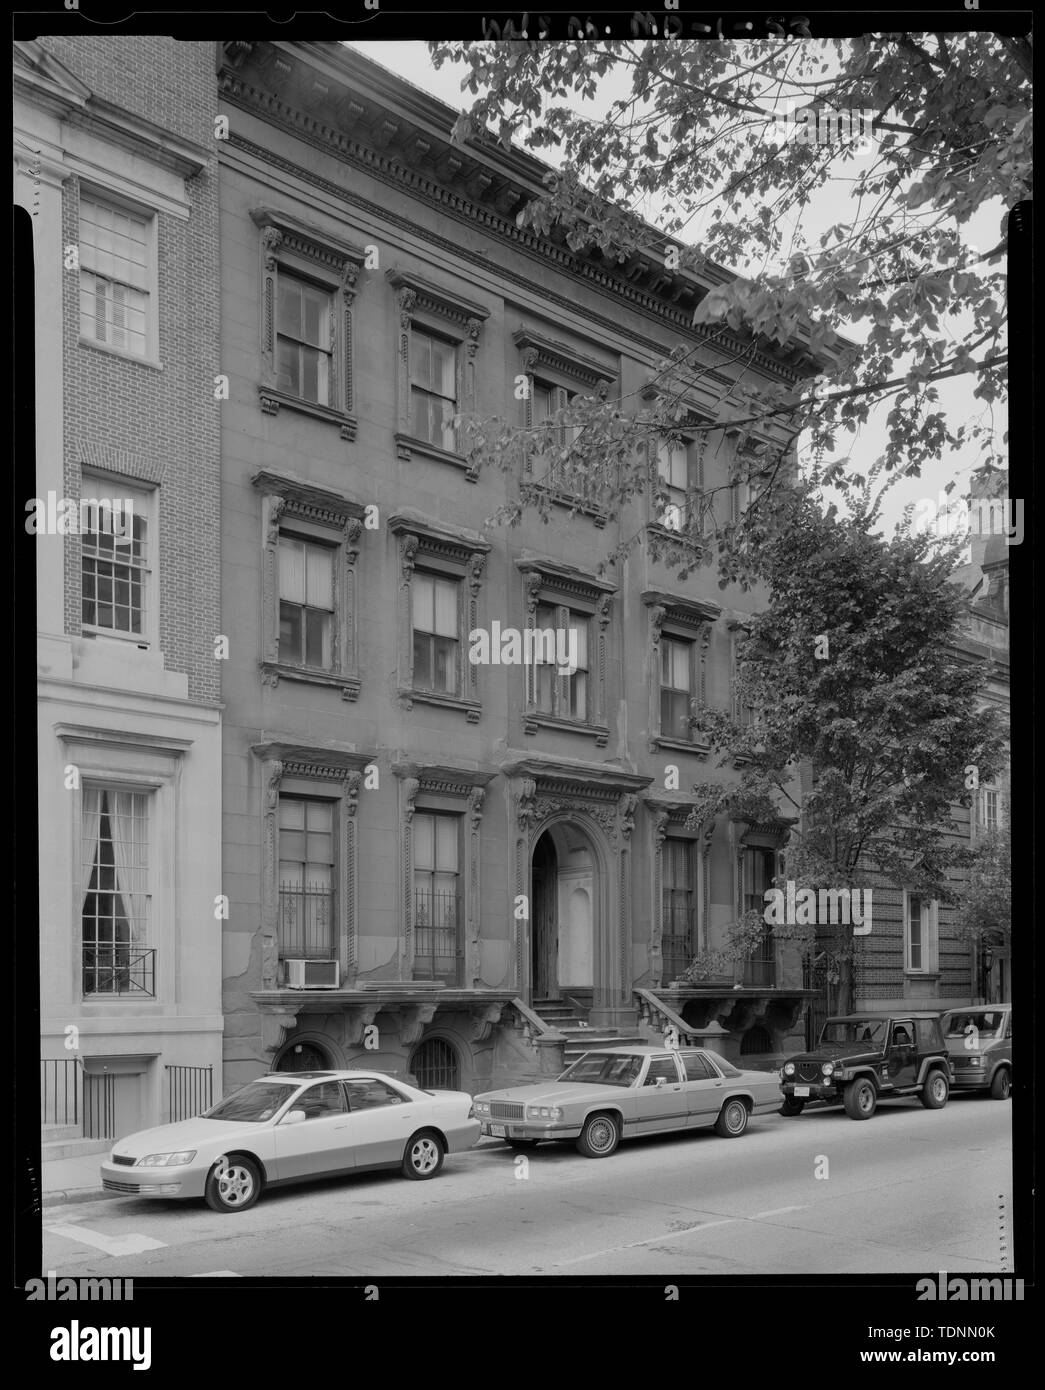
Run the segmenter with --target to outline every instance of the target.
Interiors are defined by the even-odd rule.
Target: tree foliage
[[[564,162],[519,215],[519,222],[612,265],[651,248],[650,220],[659,230],[654,252],[701,277],[707,289],[694,314],[701,341],[680,343],[661,366],[663,390],[656,405],[588,401],[577,407],[585,503],[611,511],[645,485],[640,439],[681,421],[686,380],[703,379],[709,358],[733,363],[738,384],[721,400],[720,417],[793,440],[806,430],[816,459],[859,431],[879,402],[889,407],[878,478],[882,486],[973,440],[983,449],[983,470],[999,466],[1002,446],[994,411],[1005,391],[1004,213],[1030,192],[1030,41],[983,34],[885,34],[844,40],[734,43],[672,41],[432,43],[433,61],[463,60],[471,103],[456,123],[456,139],[521,144],[538,155],[555,148]],[[730,568],[758,543],[747,528],[768,501],[785,449],[747,464],[758,495],[746,518],[735,524],[717,511],[711,527],[720,544],[700,544],[700,559]],[[869,112],[873,135],[866,153],[850,139],[798,143],[779,117],[800,108],[810,117],[833,111]],[[743,367],[755,345],[806,357],[806,379],[752,393]],[[527,447],[514,424],[494,420],[472,430],[476,454],[512,467]],[[955,425],[941,406],[937,382],[966,377],[980,417]],[[812,481],[860,492],[868,484],[839,456],[813,469]],[[981,209],[998,209],[998,238],[983,251],[968,246],[961,231]],[[827,193],[839,199],[837,221],[818,234],[807,233],[809,207]],[[547,496],[532,490],[506,511],[510,522],[527,506],[548,507]],[[708,530],[706,515],[689,523],[696,539]],[[689,551],[673,557],[685,569]]]
[[[968,942],[1003,949],[1009,948],[1011,933],[1011,833],[1006,826],[983,833],[971,853],[968,875],[957,894],[956,926],[960,936]]]

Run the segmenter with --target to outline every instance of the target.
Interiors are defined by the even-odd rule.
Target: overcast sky
[[[426,42],[405,40],[397,42],[354,42],[349,45],[459,111],[467,105],[470,96],[459,89],[465,65],[433,67]],[[921,478],[904,479],[893,487],[883,508],[885,531],[889,533],[908,505],[927,498],[935,501],[949,482],[956,482],[955,495],[967,490],[971,471],[982,459],[978,444],[944,454],[940,460],[923,468]],[[884,444],[887,403],[873,410],[868,423],[856,437],[844,432],[838,436],[838,453],[850,457],[852,471],[866,476]],[[984,402],[972,400],[973,377],[965,376],[936,382],[939,395],[938,409],[945,411],[951,428],[983,418]],[[840,179],[829,185],[803,210],[803,229],[809,239],[845,218],[845,206],[849,196],[848,185]],[[987,250],[1003,238],[1001,203],[975,216],[962,230],[968,244]],[[612,73],[600,81],[599,107],[628,92],[631,83],[624,73]],[[994,405],[997,448],[1001,449],[1001,436],[1007,426],[1004,406]],[[839,323],[834,326],[844,335],[861,342],[866,330],[864,326]],[[560,159],[554,149],[542,149],[539,158],[556,165]],[[656,207],[636,209],[655,222]],[[954,320],[955,340],[961,336],[962,321]],[[699,242],[699,227],[693,226],[691,241]],[[897,376],[904,368],[897,362]]]

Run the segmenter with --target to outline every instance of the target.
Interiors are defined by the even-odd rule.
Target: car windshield
[[[872,1045],[882,1045],[885,1041],[887,1020],[871,1018],[866,1020],[830,1020],[824,1025],[820,1040],[820,1045],[864,1043]]]
[[[633,1085],[638,1076],[642,1063],[641,1057],[608,1053],[593,1052],[584,1055],[556,1079],[560,1082],[597,1084],[625,1087]]]
[[[203,1118],[227,1121],[260,1123],[269,1120],[295,1092],[299,1088],[297,1084],[282,1084],[258,1082],[251,1082],[220,1102],[204,1113]]]
[[[975,1032],[992,1036],[1000,1031],[1004,1023],[1004,1013],[996,1010],[980,1010],[976,1011],[963,1011],[951,1014],[944,1019],[944,1030],[948,1038],[958,1038],[970,1035]]]

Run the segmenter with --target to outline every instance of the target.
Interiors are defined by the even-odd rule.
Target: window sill
[[[164,370],[163,363],[158,359],[131,352],[108,344],[80,336],[79,341],[80,346],[92,349],[128,362],[138,364],[157,371]]]
[[[153,650],[154,644],[146,637],[133,634],[127,635],[114,630],[82,625],[80,636],[94,641],[119,643],[124,649],[132,649],[146,651]]]
[[[352,701],[356,699],[361,688],[361,680],[355,676],[295,666],[283,663],[262,661],[258,664],[262,674],[262,683],[274,689],[278,687],[280,678],[299,682],[332,687],[340,689],[342,699]]]
[[[400,703],[404,709],[411,709],[414,703],[421,703],[465,712],[468,723],[478,723],[481,717],[482,707],[480,703],[432,691],[427,691],[410,688],[402,688],[398,691]]]
[[[524,733],[535,734],[539,728],[548,728],[594,738],[597,746],[604,747],[608,744],[609,731],[608,726],[596,725],[561,718],[528,710],[524,716]]]
[[[677,545],[695,553],[702,553],[707,549],[708,541],[707,536],[691,537],[685,532],[664,526],[659,523],[648,523],[645,529],[661,542]]]
[[[667,749],[691,754],[702,760],[706,760],[710,751],[710,745],[703,743],[656,735],[649,739],[649,751],[653,753],[660,749]]]
[[[272,387],[258,385],[259,402],[263,413],[274,416],[278,415],[281,407],[303,414],[330,424],[339,426],[341,438],[349,442],[354,442],[357,431],[357,422],[355,418],[326,405],[295,396]]]
[[[553,505],[590,517],[598,529],[603,529],[608,518],[606,511],[590,503],[586,503],[576,495],[563,490],[554,488],[538,480],[525,484],[528,489],[545,494]]]
[[[905,969],[904,974],[905,981],[923,981],[932,982],[939,981],[942,972],[938,969],[925,971],[920,971]]]
[[[464,472],[468,481],[477,482],[479,470],[458,452],[446,450],[435,444],[398,432],[394,436],[397,458],[402,461],[410,461],[415,454],[433,461],[447,464]]]

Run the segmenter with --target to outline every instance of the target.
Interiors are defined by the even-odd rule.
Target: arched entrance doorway
[[[274,1067],[274,1071],[287,1072],[297,1072],[329,1070],[331,1066],[330,1059],[326,1052],[316,1044],[311,1042],[290,1043],[283,1051]]]
[[[556,999],[574,989],[589,993],[595,984],[594,931],[596,884],[596,862],[589,842],[582,832],[568,822],[551,826],[537,840],[532,855],[530,964],[533,999]]]

